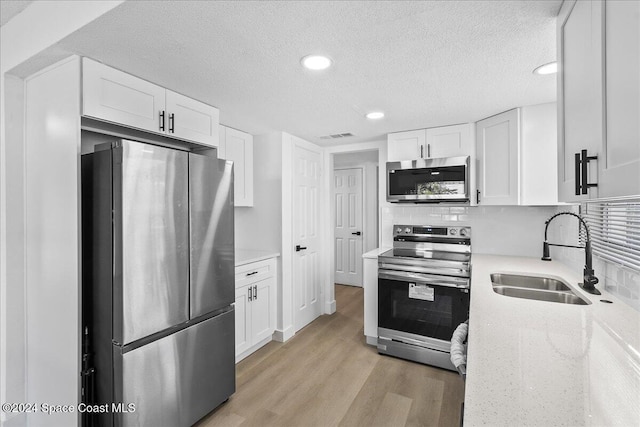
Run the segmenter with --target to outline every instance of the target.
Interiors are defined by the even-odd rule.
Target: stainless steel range
[[[456,371],[450,360],[451,336],[458,325],[468,319],[470,294],[471,228],[465,227],[394,225],[394,248],[378,256],[378,352]]]

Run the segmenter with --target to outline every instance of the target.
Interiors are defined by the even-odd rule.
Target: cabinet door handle
[[[431,158],[430,149],[430,144],[427,144],[427,158]]]
[[[160,121],[159,130],[164,132],[165,130],[165,111],[160,111],[159,114]]]
[[[422,144],[420,147],[420,157],[423,158],[424,158],[424,147]]]
[[[256,300],[257,300],[257,285],[254,285],[253,290],[254,294],[253,292],[253,299]]]
[[[574,159],[575,163],[575,195],[580,195],[581,189],[581,167],[580,169],[581,162],[581,158],[580,153],[575,153]]]
[[[169,116],[169,132],[174,133],[175,133],[175,115],[176,114],[172,113]]]
[[[480,192],[481,194],[480,190],[477,190],[476,196],[477,198],[477,204],[480,204]]]
[[[254,271],[250,273],[245,274],[247,275],[245,276],[250,276],[254,275],[258,273],[258,271]]]
[[[588,194],[588,188],[597,187],[597,183],[588,183],[588,166],[589,162],[593,160],[597,160],[598,156],[587,156],[587,150],[583,149],[580,153],[576,153],[574,158],[575,162],[575,194],[580,196],[580,194],[584,195]]]
[[[253,299],[252,287],[250,287],[248,291],[248,301],[250,301],[250,303]]]

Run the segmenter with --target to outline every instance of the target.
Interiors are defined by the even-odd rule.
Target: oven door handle
[[[456,288],[461,289],[470,289],[469,279],[457,279],[452,277],[434,276],[404,272],[383,270],[379,270],[378,277],[384,279],[423,284],[431,286],[439,286]]]

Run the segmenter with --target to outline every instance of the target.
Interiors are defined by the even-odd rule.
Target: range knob
[[[457,229],[453,228],[451,230],[450,228],[450,232],[449,230],[450,235],[454,235],[454,237],[457,233]]]
[[[464,228],[460,230],[460,235],[464,237],[466,237],[468,234],[468,229]]]
[[[412,231],[413,230],[409,227],[406,227],[404,230],[405,233],[410,234]]]
[[[403,228],[399,227],[397,228],[396,229],[396,234],[398,234],[402,233],[402,229]]]

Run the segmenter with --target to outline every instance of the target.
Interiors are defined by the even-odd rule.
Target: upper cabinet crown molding
[[[82,82],[83,90],[82,115],[176,138],[195,142],[211,147],[218,147],[219,110],[216,108],[161,87],[147,81],[83,57],[83,73]]]
[[[559,62],[558,87],[558,191],[560,201],[578,201],[591,199],[640,195],[640,187],[640,78],[640,3],[632,1],[573,1],[564,1],[557,20],[557,46]]]

